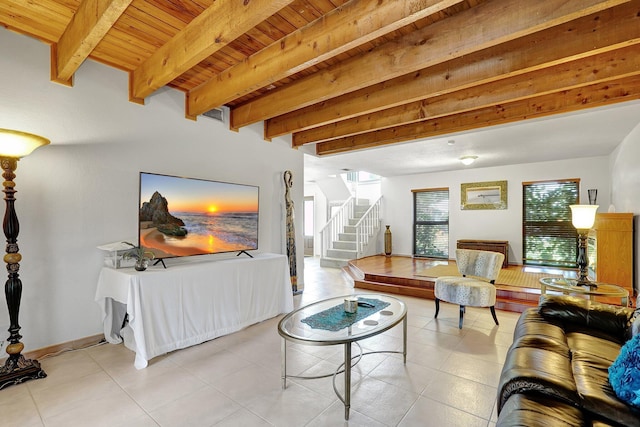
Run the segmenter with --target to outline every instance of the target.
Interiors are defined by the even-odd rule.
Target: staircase
[[[341,268],[347,266],[348,261],[375,253],[376,237],[380,230],[380,199],[370,205],[368,200],[358,199],[351,197],[339,209],[320,232],[321,240],[321,253],[320,266],[325,267]]]

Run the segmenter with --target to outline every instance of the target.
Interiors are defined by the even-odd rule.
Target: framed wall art
[[[473,183],[461,183],[461,210],[502,210],[507,209],[507,180],[502,181],[493,181]]]

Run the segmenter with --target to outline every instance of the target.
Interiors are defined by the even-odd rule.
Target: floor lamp
[[[21,353],[25,345],[21,342],[20,327],[18,319],[22,289],[22,284],[18,274],[21,255],[18,251],[17,237],[19,233],[19,224],[15,208],[15,199],[14,178],[18,160],[34,151],[38,147],[49,144],[49,140],[39,136],[14,130],[0,129],[0,164],[3,171],[3,190],[5,194],[6,208],[3,223],[3,227],[6,238],[6,253],[3,259],[7,265],[8,278],[5,285],[5,293],[10,321],[8,343],[6,350],[8,357],[4,365],[0,367],[0,389],[10,385],[21,383],[28,380],[47,377],[37,360],[26,359]]]
[[[594,224],[598,205],[570,205],[572,216],[572,224],[577,229],[578,235],[578,256],[577,263],[579,268],[577,286],[588,286],[595,287],[597,286],[588,279],[587,239],[588,233]]]

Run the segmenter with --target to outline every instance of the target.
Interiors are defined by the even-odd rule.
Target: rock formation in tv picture
[[[164,234],[174,236],[185,236],[187,233],[183,220],[174,216],[169,212],[167,199],[158,192],[156,190],[153,194],[149,202],[144,202],[140,209],[139,218],[140,222],[146,221],[150,221],[158,230]]]

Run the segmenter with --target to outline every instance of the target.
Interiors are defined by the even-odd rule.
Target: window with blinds
[[[449,192],[448,188],[442,188],[438,189],[412,190],[414,195],[414,248],[413,255],[419,257],[448,258],[449,242]]]
[[[579,203],[579,179],[564,180],[523,183],[523,263],[529,265],[552,266],[574,268],[577,264],[577,230],[572,226],[570,205]]]

